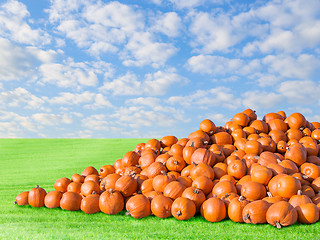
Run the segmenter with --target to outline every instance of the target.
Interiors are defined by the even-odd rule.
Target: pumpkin
[[[113,215],[118,213],[123,210],[124,206],[124,199],[121,193],[110,188],[111,189],[109,189],[101,194],[99,200],[99,207],[102,212],[109,215]]]
[[[99,185],[101,180],[99,176],[98,175],[90,174],[92,175],[88,175],[87,178],[86,176],[84,182],[89,181],[90,181],[90,180],[95,182]]]
[[[297,194],[292,196],[291,197],[288,202],[294,207],[296,207],[302,204],[307,203],[312,203],[312,201],[308,196],[304,195],[303,195],[301,190],[298,190]]]
[[[161,173],[161,171],[163,171],[167,172],[167,168],[162,164],[159,162],[155,162],[151,164],[147,169],[146,176],[150,178],[153,178]],[[142,172],[141,173],[142,175]]]
[[[56,191],[67,192],[67,187],[71,182],[72,181],[68,178],[64,177],[63,178],[57,179],[54,184],[54,187]]]
[[[60,203],[63,193],[59,191],[52,191],[48,193],[47,193],[44,199],[45,206],[48,208],[56,208],[60,207]]]
[[[154,191],[153,184],[153,179],[148,179],[144,181],[141,185],[140,189],[143,195],[144,194],[145,194],[149,192]]]
[[[218,132],[211,136],[211,139],[212,143],[218,144],[219,145],[232,144],[233,142],[232,136],[229,133],[225,132]]]
[[[271,170],[265,166],[260,165],[256,165],[251,168],[251,179],[252,181],[260,183],[266,186],[270,180],[272,178],[273,174]]]
[[[157,176],[153,178],[152,185],[154,190],[156,191],[163,192],[165,187],[171,182],[174,180],[172,177],[168,176],[166,172],[164,171],[162,171],[162,174],[158,175]]]
[[[185,146],[183,149],[183,158],[187,164],[191,164],[191,158],[193,154],[196,150],[197,148],[192,145],[190,146]]]
[[[250,121],[251,122],[257,119],[256,111],[251,109],[247,109],[242,112],[245,113],[248,117],[249,115]]]
[[[213,168],[215,177],[219,179],[223,176],[228,174],[228,165],[225,163],[219,162],[217,163],[213,166]]]
[[[121,175],[114,173],[112,174],[110,174],[103,178],[100,183],[100,190],[103,191],[110,189],[110,188],[115,189],[115,184],[117,180],[121,177]]]
[[[83,183],[85,178],[85,177],[77,173],[76,173],[72,175],[71,180],[73,182],[78,182]]]
[[[115,186],[115,190],[121,192],[124,197],[127,197],[131,195],[136,192],[137,188],[137,182],[133,177],[129,176],[122,176],[116,181]]]
[[[64,192],[60,201],[60,207],[65,210],[71,211],[75,211],[80,210],[80,207],[82,198],[80,194],[79,193],[71,192]]]
[[[301,189],[302,193],[302,194],[307,196],[311,199],[315,197],[315,193],[312,187],[308,185],[302,185]]]
[[[189,140],[188,138],[182,138],[178,140],[177,144],[179,144],[184,147],[185,147]]]
[[[99,200],[100,196],[97,194],[91,194],[82,199],[81,202],[80,208],[84,213],[88,214],[92,214],[97,213],[101,211],[99,205]]]
[[[160,195],[163,195],[163,193],[158,191],[153,191],[149,192],[145,194],[142,195],[146,196],[151,202],[153,198]]]
[[[228,175],[230,175],[234,177],[235,179],[239,179],[246,175],[247,168],[245,163],[241,160],[234,160],[228,165],[227,169]]]
[[[272,113],[269,113],[265,114],[262,120],[266,122],[267,123],[268,123],[273,120],[276,119],[284,120],[283,116],[278,113],[270,112]]]
[[[302,164],[306,162],[307,158],[307,151],[306,153],[305,149],[295,145],[291,145],[287,150],[285,154],[285,159],[293,161],[297,166],[301,166]]]
[[[26,191],[19,193],[16,197],[14,204],[23,205],[29,205],[28,200],[29,191]]]
[[[124,171],[123,175],[128,175],[134,177],[138,174],[142,173],[141,172],[141,169],[139,167],[133,166],[129,166],[131,167],[126,167]]]
[[[193,132],[188,135],[188,138],[191,139],[200,137],[201,138],[206,142],[208,143],[210,140],[210,139],[209,135],[205,132],[201,130],[197,130]]]
[[[213,180],[214,178],[215,177],[213,168],[208,165],[205,163],[200,163],[190,170],[190,176],[192,180],[194,180],[199,176],[205,176]]]
[[[169,197],[172,199],[178,199],[176,198],[181,197],[183,192],[186,188],[183,184],[177,181],[173,181],[166,185],[166,187],[164,189],[163,194],[164,196]]]
[[[268,122],[269,128],[270,131],[274,130],[278,130],[284,133],[288,130],[287,124],[281,119],[273,119]]]
[[[213,187],[212,191],[213,195],[215,195],[219,198],[223,196],[225,196],[225,194],[233,193],[237,193],[237,188],[236,190],[235,184],[230,181],[226,180],[222,181],[220,181]]]
[[[220,198],[225,204],[227,210],[228,210],[228,206],[229,206],[231,200],[235,198],[239,198],[239,195],[236,193],[228,193],[230,194],[225,194],[225,196],[223,196]]]
[[[190,173],[191,169],[195,167],[195,165],[191,164],[189,165],[188,165],[182,170],[180,174],[181,174],[181,176],[185,177],[189,177],[190,175]]]
[[[169,136],[165,136],[161,138],[160,143],[163,148],[168,147],[170,147],[178,142],[178,138],[176,136],[168,135]]]
[[[299,180],[289,175],[284,175],[280,177],[277,183],[277,194],[282,197],[288,199],[297,194],[298,190],[301,190],[301,184]]]
[[[319,219],[319,208],[313,203],[305,203],[296,207],[296,208],[298,215],[298,221],[301,223],[307,224],[311,224],[317,222]]]
[[[252,181],[248,181],[242,185],[241,191],[241,195],[245,197],[247,199],[251,201],[260,200],[266,197],[266,189],[264,185],[260,183]]]
[[[249,182],[247,181],[252,181],[251,178],[251,176],[250,175],[246,175],[244,176],[236,182],[236,186],[237,192],[240,196],[241,192],[241,189],[244,183]]]
[[[133,217],[134,218],[138,219],[149,216],[151,213],[151,204],[148,198],[145,196],[141,194],[138,194],[133,196],[127,201],[126,205],[127,215],[129,215]]]
[[[279,157],[275,154],[273,152],[267,151],[265,151],[261,153],[258,159],[258,163],[263,166],[266,166],[272,163],[272,164],[276,164],[280,162]]]
[[[153,163],[154,163],[156,158],[157,158],[157,156],[154,152],[153,150],[147,151],[146,149],[138,160],[138,163],[136,164],[140,164],[135,166],[139,166],[142,169],[144,169],[148,167]]]
[[[137,152],[140,156],[141,152],[145,149],[145,143],[139,143],[135,146],[134,151]]]
[[[179,144],[173,144],[168,152],[171,156],[175,156],[182,157],[183,153],[183,149],[184,147]]]
[[[191,163],[195,165],[197,165],[200,163],[205,163],[210,166],[212,167],[215,163],[216,161],[215,156],[213,152],[204,148],[199,148],[195,150],[191,157]]]
[[[320,170],[319,166],[316,165],[312,163],[304,162],[300,167],[300,171],[305,177],[305,179],[311,182],[315,179],[319,177],[320,175]]]
[[[195,203],[191,200],[187,198],[181,197],[179,197],[173,201],[171,208],[171,214],[178,220],[187,220],[191,218],[195,215],[196,211],[196,207]]]
[[[171,216],[171,208],[173,201],[171,198],[163,196],[164,195],[158,195],[153,198],[151,202],[151,212],[156,216],[160,218],[167,218]]]
[[[209,194],[212,191],[213,187],[213,181],[209,178],[205,176],[199,176],[192,182],[192,186],[201,190],[202,190],[205,195]]]
[[[285,201],[280,201],[271,205],[268,209],[266,215],[266,219],[268,223],[278,228],[278,229],[284,226],[288,226],[294,224],[297,220],[298,218],[298,214],[296,209],[289,203]]]
[[[82,183],[80,182],[71,182],[68,186],[67,188],[67,192],[74,192],[81,193],[81,189]]]
[[[238,113],[237,113],[233,116],[232,121],[238,124],[242,127],[246,127],[249,123],[250,121],[250,117],[246,114],[242,112]]]
[[[221,199],[216,197],[212,197],[203,202],[203,203],[200,210],[201,214],[207,221],[214,222],[218,222],[223,220],[226,216],[227,211],[224,203]]]
[[[261,153],[263,149],[262,150],[262,145],[259,141],[255,140],[250,140],[246,142],[244,150],[246,154],[250,154],[249,153],[253,154],[260,155],[260,153]]]
[[[315,179],[314,179],[311,184],[311,186],[315,192],[320,192],[320,177],[319,177]]]
[[[228,206],[228,217],[234,222],[243,222],[243,218],[242,215],[243,209],[250,201],[245,198],[246,197],[241,196],[237,198],[233,198],[230,202]]]
[[[44,199],[46,195],[47,194],[45,190],[37,185],[36,188],[32,188],[29,192],[28,197],[28,203],[33,207],[43,207],[44,205]]]
[[[91,194],[94,192],[98,194],[100,193],[100,188],[99,184],[94,181],[90,180],[86,181],[81,185],[81,195],[86,196],[90,195]]]
[[[114,166],[110,165],[105,165],[101,167],[99,171],[100,173],[100,178],[103,178],[110,174],[111,174],[115,173],[115,169]]]
[[[186,166],[186,162],[184,160],[182,156],[174,155],[174,156],[169,158],[166,162],[166,166],[169,171],[172,171],[181,172],[184,167]]]
[[[249,126],[254,128],[258,134],[261,133],[268,133],[269,129],[268,125],[265,121],[259,120],[256,120],[252,121],[249,125]]]
[[[93,166],[89,166],[85,168],[81,174],[81,175],[85,177],[91,174],[99,175],[99,173],[96,168],[93,167]]]
[[[301,129],[305,128],[307,123],[305,117],[300,113],[296,113],[298,112],[294,113],[293,113],[286,118],[286,121],[289,127],[289,128],[294,129]]]
[[[159,140],[155,139],[151,139],[147,141],[145,145],[145,149],[148,149],[149,148],[159,152],[161,147],[161,144]]]
[[[206,133],[210,136],[214,134],[216,131],[216,125],[209,119],[205,119],[201,121],[199,125],[199,129]]]
[[[292,174],[300,172],[299,171],[299,170],[297,166],[293,161],[286,159],[282,161],[278,164],[283,167],[284,167],[287,172],[288,175],[292,175]]]
[[[199,211],[202,204],[206,199],[204,192],[198,188],[192,186],[185,189],[182,194],[182,197],[187,198],[191,200],[195,203],[196,209],[196,211]]]
[[[191,139],[190,138],[186,145],[187,146],[192,146],[196,148],[206,148],[208,143],[209,142],[205,140],[201,137],[195,137]]]
[[[247,204],[243,209],[242,216],[245,223],[260,224],[267,223],[266,214],[271,204],[263,200],[257,200]]]
[[[275,143],[276,145],[277,143],[277,151],[278,149],[278,143],[281,141],[285,142],[287,141],[287,137],[285,133],[280,130],[271,130],[268,134]]]

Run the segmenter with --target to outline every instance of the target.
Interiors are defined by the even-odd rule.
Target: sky
[[[271,1],[203,0],[130,0],[116,1],[94,0],[0,0],[0,138],[160,138],[167,135],[173,135],[181,138],[196,130],[203,119],[210,119],[218,126],[222,126],[237,113],[249,108],[256,110],[259,120],[267,113],[283,110],[288,115],[294,112],[303,113],[310,122],[320,120],[320,0],[275,0]]]

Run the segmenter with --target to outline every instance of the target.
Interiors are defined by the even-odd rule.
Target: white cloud
[[[69,124],[73,123],[73,117],[67,114],[58,114],[40,113],[36,113],[31,116],[33,120],[34,120],[39,124],[44,125],[48,125],[50,126],[64,124]]]
[[[302,54],[295,58],[291,56],[285,55],[268,55],[261,61],[268,67],[268,71],[272,73],[276,73],[285,78],[294,78],[305,79],[309,77],[320,67],[320,63],[319,59],[312,55],[306,54]]]
[[[204,0],[187,0],[189,1],[183,0],[169,0],[173,3],[179,8],[191,8],[196,7],[204,3],[206,1]]]
[[[242,94],[242,104],[247,108],[256,109],[254,110],[277,107],[283,100],[283,96],[281,94],[270,92],[255,90],[251,90],[253,91],[248,91]]]
[[[43,64],[39,67],[39,71],[41,76],[40,78],[40,82],[56,85],[59,87],[67,88],[71,87],[75,87],[79,89],[83,86],[96,86],[98,82],[97,70],[85,63],[75,63],[72,61],[68,62],[64,62],[63,64],[57,63],[47,63]]]
[[[320,84],[318,81],[317,83],[309,80],[304,80],[306,81],[285,81],[281,83],[279,87],[279,91],[283,96],[287,98],[288,102],[293,103],[299,104],[300,105],[309,105],[315,103],[320,104],[320,99],[319,95],[320,91]]]
[[[85,92],[79,93],[75,93],[65,92],[59,93],[59,96],[54,97],[50,99],[48,97],[47,101],[52,104],[67,105],[77,105],[90,102],[95,98],[96,95],[97,94],[86,91]]]
[[[198,55],[192,57],[188,59],[187,66],[189,67],[192,72],[197,72],[203,74],[214,74],[221,75],[228,74],[231,72],[237,72],[241,69],[244,64],[244,62],[240,59],[230,59],[223,57],[219,56],[205,55]]]
[[[160,67],[160,66],[164,65],[167,60],[176,53],[177,49],[173,45],[169,43],[157,42],[152,34],[148,32],[137,32],[132,35],[125,47],[126,49],[123,54],[123,64],[126,66],[143,66],[149,64],[156,68]]]
[[[151,95],[153,96],[164,95],[171,86],[178,83],[184,83],[188,81],[182,77],[176,73],[175,73],[174,69],[167,69],[169,70],[155,72],[146,74],[144,80],[139,81],[137,76],[134,74],[129,72],[122,76],[120,76],[114,79],[105,81],[104,85],[100,89],[100,91],[107,92],[111,91],[115,95]]]
[[[91,109],[108,108],[112,108],[113,106],[111,102],[107,99],[106,98],[103,94],[98,93],[94,98],[94,102],[92,104],[88,104],[83,107]]]
[[[24,107],[27,109],[38,109],[42,110],[49,111],[49,109],[45,107],[44,108],[45,101],[42,99],[33,94],[27,90],[21,87],[19,87],[11,91],[6,91],[8,92],[2,91],[0,94],[0,101],[4,108],[7,107],[11,107],[9,108],[16,107]]]
[[[97,131],[109,131],[111,128],[112,122],[107,120],[107,116],[104,114],[95,114],[97,115],[92,115],[81,120],[82,126],[89,129]]]
[[[157,15],[155,18],[155,22],[153,26],[150,28],[154,31],[157,31],[162,33],[170,37],[178,37],[180,33],[180,31],[182,27],[181,19],[177,13],[175,12],[168,12],[161,15]]]
[[[10,0],[0,6],[0,35],[7,37],[19,43],[29,44],[34,45],[40,44],[41,45],[46,44],[50,44],[51,38],[47,33],[40,29],[32,29],[28,23],[27,19],[30,15],[30,14],[26,7],[23,3],[14,0]]]
[[[208,90],[198,90],[193,93],[189,95],[183,96],[173,96],[168,99],[168,102],[172,104],[179,104],[185,107],[189,107],[192,106],[198,108],[206,109],[213,106],[222,107],[220,106],[230,109],[235,109],[241,106],[240,101],[232,92],[230,88],[222,87],[218,87],[216,88],[212,88]]]

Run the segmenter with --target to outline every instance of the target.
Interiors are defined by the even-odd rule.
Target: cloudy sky
[[[310,121],[320,121],[320,0],[276,0],[272,1],[202,0],[124,0],[118,1],[94,0],[0,0],[0,137],[55,138],[96,138],[161,137],[167,135],[182,137],[197,129],[200,121],[206,118],[213,120],[217,125],[224,125],[234,114],[247,108],[255,109],[260,119],[265,113],[283,110],[288,114],[299,111]]]

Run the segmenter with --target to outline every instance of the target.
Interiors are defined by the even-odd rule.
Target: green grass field
[[[54,190],[53,185],[56,179],[63,177],[71,177],[73,173],[81,173],[84,168],[91,165],[98,169],[103,165],[112,163],[123,156],[127,151],[132,150],[137,143],[147,141],[143,139],[0,139],[0,220],[0,239],[215,239],[319,239],[320,222],[312,225],[297,224],[279,230],[269,225],[238,224],[228,220],[217,223],[210,223],[203,219],[199,214],[187,221],[179,221],[174,218],[162,219],[152,216],[143,219],[137,220],[125,215],[125,211],[113,216],[109,216],[103,213],[87,215],[80,211],[72,212],[59,209],[35,208],[28,206],[17,206],[13,204],[18,193],[29,190],[38,184],[48,191]]]

